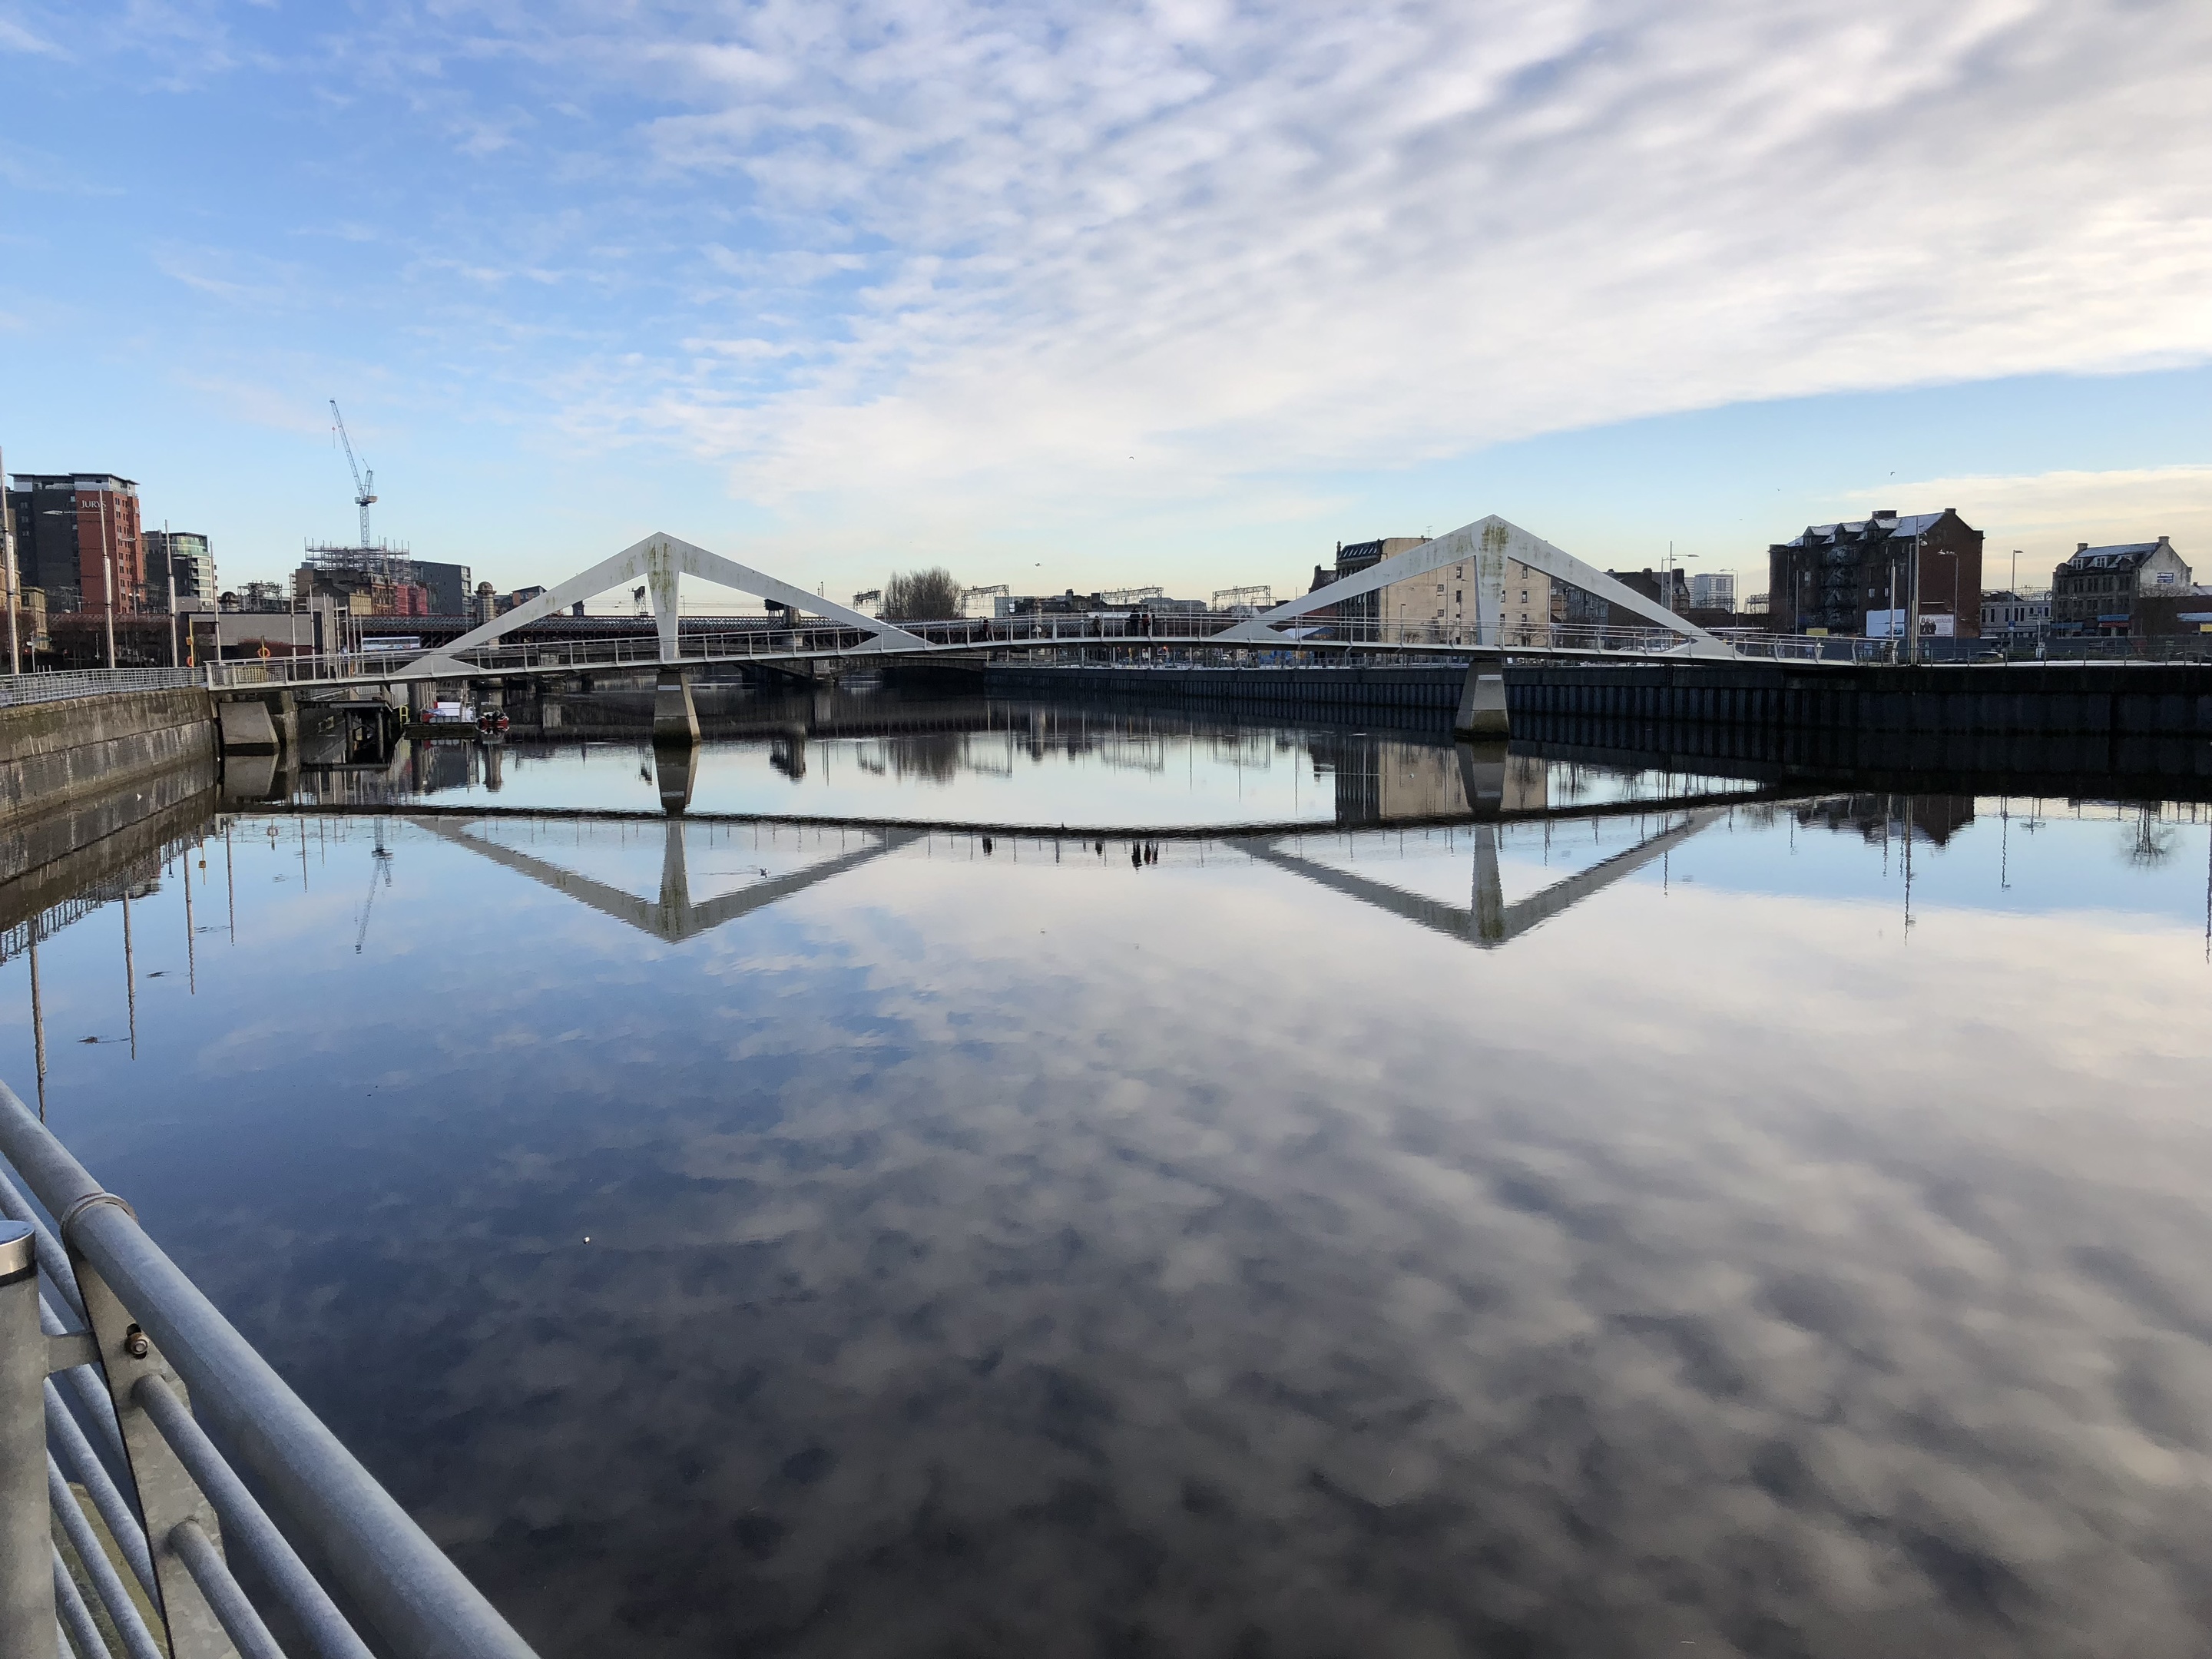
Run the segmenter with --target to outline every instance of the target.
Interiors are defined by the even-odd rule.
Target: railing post
[[[29,1659],[55,1659],[58,1650],[52,1547],[47,1494],[44,1389],[48,1346],[40,1321],[34,1229],[27,1223],[0,1218],[0,1651]]]
[[[160,1376],[183,1397],[185,1387],[97,1269],[74,1246],[72,1225],[87,1206],[112,1203],[130,1211],[111,1194],[94,1194],[73,1206],[62,1219],[63,1243],[69,1251],[122,1435],[155,1567],[160,1613],[167,1630],[172,1659],[234,1659],[236,1651],[179,1550],[178,1532],[186,1525],[198,1525],[219,1547],[220,1528],[212,1506],[137,1400],[137,1385],[144,1376]]]

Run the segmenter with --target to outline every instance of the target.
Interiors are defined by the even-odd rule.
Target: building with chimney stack
[[[2171,546],[2169,537],[2160,536],[2155,541],[2100,546],[2079,543],[2075,553],[2053,570],[2049,630],[2055,636],[2123,635],[2136,631],[2136,614],[2143,599],[2163,593],[2181,594],[2192,586],[2191,570]]]
[[[1936,514],[1901,514],[1891,509],[1878,510],[1866,520],[1811,526],[1789,541],[1769,545],[1768,625],[1779,632],[1855,636],[1896,631],[1893,617],[1913,610],[1915,580],[1923,633],[1971,638],[1979,635],[1984,536],[1948,507]]]

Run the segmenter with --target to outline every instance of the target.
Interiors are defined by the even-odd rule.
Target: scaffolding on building
[[[368,545],[344,545],[311,542],[305,543],[305,564],[310,568],[331,574],[354,574],[394,581],[417,580],[419,573],[408,544],[381,541]]]
[[[1213,591],[1211,599],[1211,608],[1216,611],[1243,611],[1253,614],[1273,609],[1275,603],[1270,585],[1251,585]]]
[[[969,618],[989,618],[1002,612],[998,601],[1010,597],[1010,587],[1006,583],[967,588],[963,589],[960,616]]]
[[[343,608],[353,615],[428,615],[428,583],[408,544],[381,541],[369,544],[346,545],[307,542],[304,559],[294,579],[294,598],[301,603],[319,595],[343,601]]]

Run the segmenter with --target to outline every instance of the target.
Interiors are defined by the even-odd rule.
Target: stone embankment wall
[[[217,741],[213,701],[204,690],[171,689],[115,694],[0,708],[0,822],[62,806],[78,796],[106,793],[131,780],[215,759]]]

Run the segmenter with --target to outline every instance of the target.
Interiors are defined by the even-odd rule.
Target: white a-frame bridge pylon
[[[927,641],[888,623],[863,614],[665,533],[656,533],[409,665],[410,678],[429,673],[463,678],[483,672],[457,659],[463,651],[494,641],[510,631],[625,583],[643,580],[655,615],[661,664],[679,661],[678,592],[680,576],[694,576],[868,635],[859,652],[902,652],[929,649]]]
[[[1211,638],[1210,644],[1283,644],[1275,625],[1400,581],[1462,563],[1474,564],[1478,644],[1497,647],[1505,644],[1504,621],[1507,562],[1515,562],[1585,591],[1684,637],[1686,655],[1735,659],[1733,647],[1653,600],[1629,588],[1608,574],[1495,515],[1489,515],[1255,617]]]

